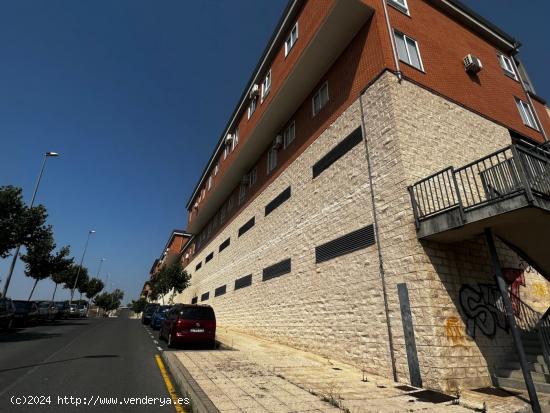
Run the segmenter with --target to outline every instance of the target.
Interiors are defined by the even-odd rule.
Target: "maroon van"
[[[159,333],[159,339],[163,339],[167,340],[168,347],[172,347],[178,344],[202,344],[214,346],[215,340],[216,321],[214,311],[211,306],[203,305],[196,305],[176,304],[168,313],[161,326]]]

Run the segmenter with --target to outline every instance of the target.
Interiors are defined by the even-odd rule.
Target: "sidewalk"
[[[368,374],[364,382],[362,372],[352,366],[279,344],[222,328],[217,330],[217,339],[222,345],[221,349],[210,350],[165,352],[164,356],[177,382],[183,386],[193,401],[195,411],[231,413],[236,412],[321,412],[325,413],[347,411],[353,413],[370,412],[470,412],[474,411],[463,406],[453,405],[451,399],[437,393],[400,385],[384,378]],[[481,408],[486,401],[489,412],[517,412],[527,407],[526,396],[517,397],[507,394],[499,395],[463,391],[462,399],[468,407]]]

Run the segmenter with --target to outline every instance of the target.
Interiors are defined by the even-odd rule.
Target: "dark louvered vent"
[[[196,266],[196,271],[198,271],[202,266],[202,262],[199,262]]]
[[[230,237],[220,244],[219,248],[219,252],[223,251],[226,248],[230,245]]]
[[[278,277],[284,274],[291,272],[291,258],[284,260],[277,263],[268,267],[263,270],[263,275],[262,280],[265,281],[273,278]]]
[[[198,296],[197,298],[196,296],[192,298],[191,303],[192,304],[196,304],[198,300]]]
[[[356,129],[349,135],[332,149],[316,163],[313,165],[312,170],[313,178],[315,178],[328,168],[335,162],[362,141],[362,134],[360,127]]]
[[[213,255],[214,257],[214,252],[211,252],[211,253],[207,255],[205,259],[205,263],[208,263],[211,259],[212,261]]]
[[[255,217],[253,217],[248,221],[244,224],[244,225],[240,227],[238,231],[238,235],[239,237],[245,233],[255,225]]]
[[[323,262],[367,247],[375,244],[374,225],[370,225],[363,228],[316,247],[316,263]]]
[[[272,200],[272,201],[265,206],[265,216],[269,215],[271,212],[277,208],[287,200],[290,198],[291,194],[291,187],[289,186]]]
[[[222,295],[226,293],[226,284],[215,289],[215,297]]]
[[[249,274],[249,275],[242,277],[236,280],[235,281],[235,286],[234,288],[235,290],[250,286],[252,283],[252,274]]]
[[[201,302],[204,301],[208,300],[209,298],[209,292],[205,292],[207,293],[203,293],[201,296]]]

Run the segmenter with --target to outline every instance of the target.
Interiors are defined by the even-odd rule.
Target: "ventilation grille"
[[[372,224],[371,225],[355,231],[331,241],[317,247],[316,248],[316,263],[320,263],[367,247],[375,244],[374,228]]]
[[[198,296],[197,298],[196,296],[192,298],[191,303],[192,304],[196,304],[198,300]]]
[[[205,263],[208,263],[211,259],[212,261],[213,255],[214,257],[214,252],[211,252],[211,253],[207,255],[205,259]]]
[[[360,127],[356,129],[349,135],[332,149],[316,163],[313,165],[312,170],[313,178],[315,178],[328,168],[339,159],[361,142],[362,138],[361,128]]]
[[[265,206],[265,216],[269,215],[271,212],[277,208],[287,200],[290,198],[291,194],[291,187],[289,186],[272,200],[272,201]]]
[[[209,298],[209,292],[205,292],[207,293],[203,293],[201,296],[201,302],[204,301],[208,300]]]
[[[252,283],[252,274],[249,274],[249,275],[242,277],[236,280],[235,281],[235,290],[250,286]]]
[[[215,297],[222,295],[226,293],[226,284],[215,289]]]
[[[219,248],[219,252],[221,252],[230,245],[230,238],[228,238],[220,244]]]
[[[202,262],[199,262],[196,266],[196,271],[198,271],[202,266]]]
[[[238,235],[239,237],[245,233],[255,225],[255,217],[253,217],[248,221],[244,224],[244,225],[240,227],[238,231]]]
[[[263,270],[263,275],[262,280],[265,281],[273,278],[278,277],[284,274],[291,272],[291,259],[289,258],[272,265],[264,269]]]

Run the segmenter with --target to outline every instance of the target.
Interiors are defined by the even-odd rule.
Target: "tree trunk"
[[[58,285],[56,282],[52,297],[51,301],[52,301],[53,304],[54,300],[56,292]]]
[[[31,299],[36,286],[39,280],[37,279],[36,278],[32,289],[29,296],[28,301],[32,300]]]

